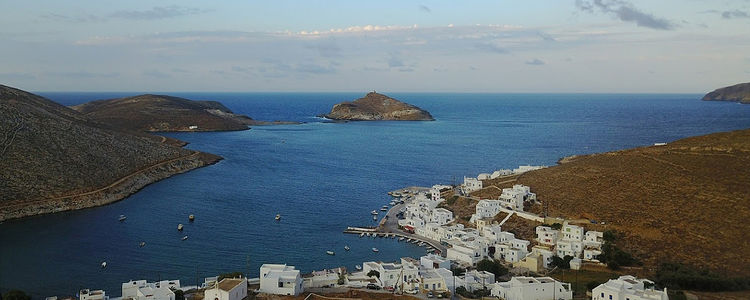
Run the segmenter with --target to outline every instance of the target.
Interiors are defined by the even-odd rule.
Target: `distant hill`
[[[39,96],[13,88],[0,85],[0,220],[53,212],[83,208],[106,204],[126,197],[144,186],[167,177],[216,162],[221,158],[217,156],[172,146],[176,141],[144,134],[136,134],[113,130],[92,121],[85,115]]]
[[[235,114],[219,102],[213,101],[195,101],[182,98],[163,95],[156,95],[147,94],[137,96],[115,99],[94,101],[74,106],[72,108],[94,121],[120,129],[154,132],[159,131],[223,131],[248,129],[248,125],[255,124],[254,120],[244,115]]]
[[[653,267],[662,262],[678,262],[711,269],[721,274],[746,276],[750,275],[750,244],[746,235],[750,228],[750,136],[749,129],[681,139],[662,146],[651,146],[612,152],[571,157],[560,165],[523,174],[514,182],[505,182],[505,186],[520,183],[530,186],[547,208],[549,216],[583,220],[587,226],[600,230],[613,229],[623,233],[622,245],[628,249],[648,267]],[[499,196],[499,191],[493,187],[471,194],[485,198]],[[534,206],[530,210],[542,214],[544,206]],[[589,220],[604,221],[606,226],[589,224]]]
[[[361,121],[384,120],[424,121],[430,121],[434,120],[430,113],[416,106],[399,101],[382,94],[371,92],[364,97],[351,102],[344,102],[334,105],[331,112],[321,116],[335,120],[352,120]]]
[[[743,83],[735,85],[717,89],[705,95],[701,100],[710,101],[729,101],[738,102],[746,104],[750,104],[750,83]]]

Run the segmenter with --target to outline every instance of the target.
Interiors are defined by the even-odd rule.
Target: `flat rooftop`
[[[243,283],[243,279],[235,279],[225,278],[219,282],[219,289],[227,291],[229,291],[240,284]]]

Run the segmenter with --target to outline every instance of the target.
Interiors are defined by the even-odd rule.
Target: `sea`
[[[403,257],[420,257],[426,249],[392,239],[361,237],[342,233],[349,226],[374,226],[370,212],[390,202],[387,192],[404,187],[462,183],[463,177],[529,164],[553,166],[561,157],[651,145],[708,133],[750,128],[750,105],[701,101],[698,94],[544,94],[388,93],[393,97],[430,111],[437,121],[419,122],[390,121],[334,123],[315,116],[329,111],[333,104],[359,98],[363,93],[168,93],[193,100],[218,100],[235,112],[260,120],[300,121],[300,125],[257,126],[247,131],[164,134],[190,143],[185,147],[223,156],[219,163],[156,182],[122,201],[99,207],[12,220],[0,224],[0,290],[21,289],[35,297],[74,295],[82,288],[103,289],[112,297],[121,295],[121,284],[130,280],[180,280],[183,286],[202,283],[204,277],[237,271],[256,278],[263,263],[285,263],[305,272],[343,266],[351,270],[365,261],[393,261]],[[40,93],[44,96],[63,105],[134,95],[139,93]],[[183,233],[176,230],[179,223],[185,224]],[[189,214],[195,214],[195,222],[188,222]],[[117,221],[120,215],[128,216],[124,222]],[[280,221],[273,220],[276,214],[283,216]]]

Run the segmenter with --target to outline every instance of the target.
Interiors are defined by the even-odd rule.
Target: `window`
[[[278,282],[278,287],[281,287],[279,288],[283,287],[283,282]]]
[[[609,299],[612,300],[613,298],[613,296],[611,295],[609,295]]]
[[[604,293],[602,291],[601,296],[603,299],[604,297]]]
[[[425,289],[429,289],[429,284],[425,284],[424,287]]]

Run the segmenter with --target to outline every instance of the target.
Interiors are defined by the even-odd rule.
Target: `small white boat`
[[[188,218],[190,222],[193,222],[195,218],[196,217],[192,214],[190,214]]]
[[[377,221],[377,216],[373,216],[373,220]]]
[[[275,220],[278,221],[281,219],[280,213],[279,215],[278,213],[275,217]]]
[[[186,235],[184,236],[183,236],[181,240],[183,241],[188,239],[188,236]]]
[[[118,219],[118,221],[122,222],[126,220],[127,217],[124,215],[120,215]]]
[[[378,215],[379,213],[375,210],[374,210],[370,213],[373,215]]]
[[[408,238],[410,239],[407,239],[407,242],[412,242],[412,239]]]
[[[391,237],[391,239],[395,239],[396,235],[395,237],[395,234],[392,234]]]
[[[333,251],[328,250],[327,252],[326,250],[326,254],[331,255],[335,255],[335,252]]]
[[[183,229],[183,224],[179,223],[181,224],[178,224],[177,229],[178,231],[182,231]]]
[[[402,241],[406,238],[402,237],[401,237],[397,240],[400,241]]]
[[[374,252],[379,252],[379,250],[378,249],[373,247],[372,250]]]
[[[370,237],[370,233],[365,233],[367,237]]]
[[[421,242],[417,245],[421,247],[424,246],[424,242]]]
[[[106,261],[101,263],[101,268],[105,268],[107,265]]]
[[[362,267],[359,265],[355,265],[355,269],[358,270],[362,270]]]
[[[384,212],[388,210],[387,208],[381,208],[380,210]]]
[[[364,233],[360,233],[359,237],[361,238],[362,237],[366,234]]]
[[[351,248],[347,245],[345,245],[344,249],[347,251],[351,250],[349,249]]]
[[[144,247],[146,245],[145,241],[141,241],[139,244],[139,247]]]

